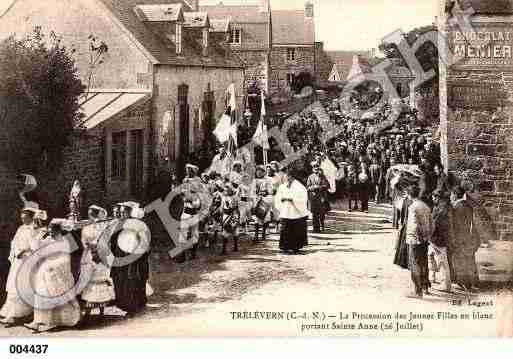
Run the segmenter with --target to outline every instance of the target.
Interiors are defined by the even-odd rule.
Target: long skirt
[[[5,318],[20,319],[30,316],[33,312],[33,308],[29,305],[24,302],[17,292],[8,292],[6,300],[0,312],[0,316]]]
[[[450,254],[452,270],[452,281],[458,284],[463,285],[468,288],[478,283],[478,272],[475,257],[475,253],[469,252],[454,251],[455,253]]]
[[[93,265],[93,275],[90,281],[81,293],[81,298],[85,303],[85,307],[91,309],[91,308],[104,307],[110,304],[115,298],[114,286],[110,277],[110,269],[101,263],[97,264],[92,262],[87,265]]]
[[[41,329],[48,330],[57,327],[73,327],[79,323],[81,315],[80,307],[75,297],[64,304],[50,308],[44,306],[45,298],[57,298],[66,294],[74,285],[74,278],[71,269],[71,256],[64,254],[57,257],[45,260],[41,266],[35,274],[35,288],[36,292],[41,298],[35,297],[34,316],[33,324],[41,324],[45,326]]]
[[[149,277],[149,270],[148,255],[146,254],[135,262],[122,267],[113,267],[111,270],[111,276],[113,280],[116,300],[116,306],[126,312],[132,314],[142,311],[145,307],[147,302],[146,288],[146,284]]]
[[[20,269],[23,263],[23,259],[15,258],[10,266],[9,272],[7,278],[6,286],[7,296],[4,304],[0,312],[0,316],[6,318],[21,319],[29,316],[32,314],[33,310],[32,306],[25,303],[18,293],[18,289],[16,285],[16,281],[19,269]]]
[[[409,269],[408,265],[409,263],[408,245],[406,242],[406,225],[403,225],[399,231],[395,249],[395,254],[393,263],[404,269]]]
[[[74,327],[79,323],[81,316],[81,311],[80,306],[77,300],[75,298],[69,302],[56,308],[46,310],[34,308],[34,319],[32,324],[45,325],[42,329],[47,330],[58,327]]]
[[[289,250],[296,251],[302,248],[308,244],[307,235],[307,217],[296,219],[282,219],[280,238],[279,246],[281,250],[287,251]]]
[[[415,286],[415,290],[417,294],[422,294],[422,290],[427,290],[430,286],[429,280],[428,259],[428,247],[427,243],[425,244],[409,245],[409,268],[411,272],[411,277],[413,282]]]

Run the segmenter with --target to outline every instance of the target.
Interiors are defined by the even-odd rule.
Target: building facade
[[[218,5],[200,6],[200,11],[208,13],[212,20],[220,22],[225,21],[229,21],[230,27],[228,38],[228,45],[233,55],[239,58],[245,66],[245,77],[246,87],[249,82],[257,82],[261,88],[268,92],[270,73],[271,69],[270,64],[270,59],[272,43],[272,36],[271,9],[269,0],[261,0],[260,5],[224,5],[221,1]]]
[[[314,8],[313,4],[309,1],[305,3],[305,8],[300,10],[271,10],[272,24],[271,78],[271,84],[270,89],[271,93],[279,91],[290,86],[294,78],[301,73],[310,73],[314,79],[317,75],[317,51],[315,39]]]
[[[513,2],[509,0],[494,1],[474,0],[460,2],[463,10],[471,6],[475,12],[471,19],[473,27],[477,33],[489,34],[488,42],[483,49],[482,44],[476,46],[465,38],[469,35],[461,32],[456,22],[450,21],[455,3],[448,1],[441,3],[439,30],[449,41],[449,49],[463,57],[462,61],[452,64],[448,64],[440,58],[440,124],[442,157],[445,167],[459,178],[470,194],[486,211],[479,216],[479,220],[492,223],[494,230],[484,234],[488,240],[497,239],[513,242],[513,67],[511,51],[513,44],[511,29],[513,25]]]
[[[200,6],[201,11],[207,12],[211,19],[218,21],[229,20],[231,26],[229,39],[231,51],[241,59],[246,68],[246,83],[257,82],[260,88],[272,95],[279,92],[288,91],[295,76],[303,72],[311,74],[313,79],[325,81],[328,75],[323,43],[315,41],[314,5],[308,0],[303,9],[293,10],[274,10],[269,0],[261,0],[259,5],[226,5],[222,4],[206,6]]]
[[[50,0],[44,2],[33,0],[17,0],[0,18],[0,37],[5,38],[15,33],[17,37],[30,32],[38,25],[46,35],[52,31],[61,37],[64,44],[75,49],[74,56],[79,74],[88,90],[81,101],[86,130],[80,138],[74,139],[65,171],[46,178],[39,178],[41,195],[48,198],[43,205],[48,206],[51,211],[63,208],[73,179],[88,178],[83,185],[86,203],[109,206],[116,201],[134,199],[144,202],[153,176],[160,170],[181,172],[185,162],[199,149],[226,107],[226,89],[233,83],[242,109],[244,82],[244,64],[234,56],[228,43],[230,32],[230,21],[210,21],[209,15],[199,10],[198,1],[164,0]],[[105,42],[108,48],[102,63],[91,71],[90,54],[90,39],[91,35]],[[12,196],[1,194],[0,203],[12,203],[0,209],[0,217],[8,219],[22,204],[9,202]],[[0,170],[1,175],[13,178],[14,174]],[[15,191],[15,183],[5,191]]]

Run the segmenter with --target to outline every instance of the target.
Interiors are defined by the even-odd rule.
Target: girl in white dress
[[[34,274],[35,293],[37,294],[34,299],[34,321],[26,326],[37,332],[44,332],[63,327],[74,327],[80,321],[81,313],[79,304],[73,292],[74,280],[71,270],[71,258],[70,254],[73,240],[68,232],[73,229],[73,224],[65,219],[53,219],[49,226],[50,230],[48,235],[40,242],[40,248],[35,255],[41,257],[41,262]]]
[[[23,224],[19,227],[11,243],[11,248],[9,258],[11,264],[6,284],[7,298],[5,303],[0,312],[0,323],[7,327],[11,327],[20,323],[32,314],[33,310],[31,306],[24,302],[18,292],[17,285],[17,277],[19,270],[26,259],[32,255],[37,249],[36,236],[37,233],[34,227],[34,217],[39,211],[39,207],[36,203],[26,202],[25,206],[21,212],[21,220]]]
[[[92,277],[81,294],[81,298],[84,302],[86,316],[90,315],[92,309],[99,308],[100,316],[104,316],[104,308],[115,300],[115,295],[113,283],[110,274],[110,268],[102,262],[98,255],[98,241],[101,235],[107,228],[110,222],[106,220],[107,216],[106,210],[100,207],[94,205],[89,207],[88,213],[91,224],[83,228],[81,240],[84,247],[84,251],[81,262],[82,272],[92,273]]]

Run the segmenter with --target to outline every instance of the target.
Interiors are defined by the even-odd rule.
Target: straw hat
[[[97,211],[98,213],[98,219],[102,220],[106,219],[108,215],[107,210],[99,206],[96,205],[93,205],[89,206],[90,211],[91,209]]]
[[[24,206],[22,210],[20,211],[25,212],[30,212],[35,216],[39,211],[39,205],[35,202],[28,201],[24,203]]]

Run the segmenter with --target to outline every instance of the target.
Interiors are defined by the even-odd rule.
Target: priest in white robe
[[[288,253],[299,254],[301,249],[308,244],[307,235],[307,220],[310,214],[307,208],[308,196],[307,190],[297,179],[297,170],[293,168],[286,169],[285,181],[278,189],[275,198],[275,205],[278,209],[280,214],[281,228],[279,247],[284,252]]]

